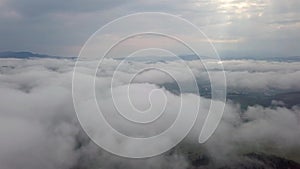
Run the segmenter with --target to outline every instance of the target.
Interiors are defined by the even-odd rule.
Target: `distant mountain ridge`
[[[68,57],[56,56],[52,56],[44,54],[40,54],[29,52],[24,51],[20,52],[17,52],[7,51],[5,52],[0,52],[0,58],[17,58],[22,59],[39,58],[45,58],[62,59],[73,59],[76,57]]]
[[[278,57],[280,56],[268,57],[257,57],[251,56],[253,57],[247,56],[249,57],[226,57],[221,59],[226,60],[256,60],[269,61],[286,62],[300,62],[300,56],[284,56]]]
[[[179,55],[178,57],[164,56],[157,56],[137,57],[132,57],[128,58],[124,57],[115,58],[113,59],[119,60],[123,60],[125,59],[129,61],[146,61],[151,63],[153,62],[157,62],[174,61],[180,59],[188,61],[194,60],[198,60],[200,58],[196,55]],[[53,56],[45,54],[41,54],[24,51],[19,52],[7,51],[5,52],[0,52],[0,58],[16,58],[23,59],[38,58],[42,58],[63,59],[76,59],[77,57],[54,56]],[[267,61],[288,62],[300,62],[300,56],[296,56],[276,57],[222,57],[221,55],[221,60],[263,60]],[[204,56],[199,57],[202,59],[210,59],[210,57]]]
[[[123,57],[115,58],[113,59],[119,60],[123,60],[141,62],[147,61],[150,63],[160,62],[171,61],[179,60],[181,59],[186,61],[199,60],[199,58],[204,59],[213,59],[215,58],[205,56],[201,56],[199,57],[196,55],[178,55],[177,57],[171,56],[150,56],[130,57],[129,58]],[[300,62],[300,56],[295,56],[269,57],[253,57],[255,56],[249,57],[224,57],[220,56],[220,59],[223,60],[254,60],[267,61],[286,62]]]

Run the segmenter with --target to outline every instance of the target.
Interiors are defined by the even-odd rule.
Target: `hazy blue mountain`
[[[56,56],[52,56],[44,54],[40,54],[29,52],[16,52],[8,51],[6,52],[0,52],[0,58],[18,58],[22,59],[39,58],[46,58],[63,59],[74,59],[74,57],[68,57]]]
[[[133,57],[127,58],[123,57],[115,58],[117,60],[122,60],[126,59],[127,61],[144,62],[153,63],[158,62],[162,62],[179,60],[179,58],[186,61],[197,60],[200,58],[196,55],[179,55],[178,57],[168,56],[151,56]],[[235,57],[237,56],[229,57],[224,57],[220,56],[220,59],[223,60],[263,60],[268,61],[287,62],[300,62],[300,56],[291,56],[273,57],[257,57],[253,56],[245,57]],[[200,56],[201,59],[210,59],[210,57],[204,56]]]
[[[153,56],[133,57],[127,58],[123,57],[115,58],[117,60],[121,60],[125,59],[129,61],[143,62],[147,62],[152,63],[159,62],[174,61],[180,59],[188,61],[194,60],[198,60],[200,58],[196,55],[179,55],[178,57],[166,56]],[[7,51],[5,52],[0,52],[0,58],[18,58],[22,59],[39,58],[45,58],[64,59],[75,59],[76,57],[55,56],[53,56],[45,54],[41,54],[24,51],[20,52]],[[221,57],[222,60],[233,60],[237,59],[242,60],[264,60],[269,61],[288,62],[300,62],[300,56],[296,56],[276,57],[225,57]],[[202,56],[200,57],[203,59],[207,59],[210,57]]]
[[[233,56],[231,57],[220,57],[224,60],[261,60],[270,61],[287,62],[299,62],[300,60],[300,56],[282,56],[278,57],[280,56],[272,57],[260,57],[256,56],[240,57]]]

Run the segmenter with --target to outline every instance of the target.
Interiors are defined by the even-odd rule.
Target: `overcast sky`
[[[77,56],[82,46],[89,37],[91,35],[102,26],[116,18],[129,14],[148,11],[157,12],[165,12],[180,16],[190,21],[202,29],[203,32],[207,34],[223,57],[230,56],[261,56],[265,57],[280,56],[291,56],[300,55],[300,50],[299,46],[300,38],[300,0],[290,0],[286,1],[278,0],[186,0],[171,0],[173,1],[159,0],[144,1],[138,0],[123,0],[119,1],[101,0],[72,0],[68,1],[54,0],[0,0],[0,51],[29,51],[54,55],[71,56]]]

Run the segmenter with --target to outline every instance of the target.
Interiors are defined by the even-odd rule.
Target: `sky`
[[[82,64],[77,64],[77,75],[81,98],[77,103],[72,88],[75,59],[44,58],[28,59],[0,58],[0,163],[1,169],[35,169],[46,168],[53,169],[90,168],[138,168],[142,165],[145,169],[162,168],[190,168],[190,161],[181,153],[172,152],[151,158],[136,160],[119,157],[105,151],[94,143],[84,130],[84,127],[95,127],[96,118],[91,118],[90,126],[80,126],[78,116],[78,111],[94,112],[90,105],[95,98],[106,119],[116,130],[133,137],[149,137],[162,132],[171,124],[175,123],[180,99],[186,100],[183,113],[192,113],[200,98],[199,112],[195,124],[183,143],[198,145],[197,141],[210,107],[214,102],[219,104],[220,100],[206,98],[191,90],[183,90],[176,94],[161,86],[162,84],[181,85],[186,89],[193,85],[194,80],[205,87],[209,81],[218,87],[223,85],[221,64],[225,68],[227,91],[237,94],[235,92],[262,94],[266,96],[274,91],[282,92],[293,99],[287,101],[299,103],[295,99],[300,90],[300,62],[276,62],[265,60],[253,60],[239,59],[222,61],[207,59],[200,63],[198,60],[167,60],[163,62],[138,62],[105,58],[96,73],[93,67],[99,63],[92,60],[79,60]],[[165,12],[184,18],[199,27],[211,40],[221,57],[271,57],[300,56],[299,44],[300,40],[300,0],[294,0],[160,0],[122,0],[118,1],[104,0],[25,0],[0,0],[0,51],[27,51],[58,56],[77,56],[88,38],[101,27],[117,18],[138,12]],[[244,109],[241,104],[227,98],[221,122],[212,136],[207,142],[201,145],[214,163],[224,164],[234,162],[235,157],[248,152],[262,152],[293,160],[300,163],[300,131],[299,127],[300,115],[300,105],[290,107],[284,101],[274,100],[264,108],[262,102]],[[167,51],[154,49],[146,51],[138,50],[151,45],[161,46],[182,54],[187,51],[168,39],[146,36],[147,44],[139,37],[132,39],[112,50],[109,56],[120,54],[130,55],[131,49],[138,49],[136,55],[158,55],[167,53]],[[90,48],[98,51],[109,46],[118,36],[142,27],[154,28],[158,26],[168,30],[168,25],[152,25],[161,21],[155,18],[143,20],[146,25],[130,24],[124,27],[107,28],[106,39],[96,39]],[[153,123],[144,126],[128,123],[113,105],[115,101],[127,116],[134,117],[128,103],[138,110],[148,110],[155,113],[163,106],[166,114]],[[113,140],[109,132],[101,127],[99,137],[112,147],[134,153],[153,148],[151,146],[135,145],[125,139]],[[192,45],[196,46],[206,42],[193,32],[185,31],[177,30],[178,35],[192,41]],[[182,137],[179,129],[163,144],[173,144],[173,138]],[[193,124],[181,118],[179,125],[184,126]],[[95,95],[91,96],[85,89],[94,89]],[[152,150],[161,149],[159,141]],[[152,91],[162,91],[166,99],[160,94]],[[115,93],[118,97],[114,100],[111,95]],[[189,76],[186,70],[190,70],[193,76]],[[207,70],[212,74],[208,79]],[[139,20],[131,20],[131,24]],[[171,72],[176,78],[170,77]],[[95,86],[91,87],[91,80]],[[134,91],[129,94],[127,90]],[[169,70],[165,72],[157,70]]]
[[[188,20],[197,26],[209,37],[216,47],[222,57],[235,56],[243,57],[256,56],[263,57],[286,56],[300,56],[300,50],[298,46],[300,40],[300,19],[300,13],[299,9],[300,5],[300,1],[296,0],[290,0],[286,1],[278,0],[186,0],[175,0],[171,1],[161,0],[144,1],[138,0],[124,0],[120,1],[98,0],[87,0],[83,1],[77,0],[66,1],[56,0],[49,1],[43,0],[0,0],[0,51],[32,51],[32,52],[63,56],[77,56],[82,46],[89,37],[96,31],[107,23],[122,16],[139,12],[164,12],[179,16]]]

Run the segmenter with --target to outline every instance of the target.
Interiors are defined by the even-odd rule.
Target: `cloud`
[[[44,0],[42,1],[32,0],[25,2],[17,0],[12,0],[14,1],[4,1],[4,5],[8,8],[12,9],[16,11],[25,17],[33,17],[55,13],[73,13],[90,12],[113,8],[127,3],[126,1],[113,2],[104,0],[100,1],[91,0],[87,1],[84,2],[84,3],[78,0],[73,0],[68,2],[56,1],[48,1]],[[34,6],[34,8],[31,7]]]
[[[185,154],[178,152],[173,153],[169,152],[158,157],[138,160],[131,160],[113,155],[97,147],[84,133],[77,120],[72,101],[71,88],[71,82],[74,60],[50,59],[32,59],[28,60],[16,59],[1,59],[0,66],[0,105],[1,109],[0,120],[0,161],[2,168],[6,169],[23,168],[27,169],[44,168],[60,168],[65,169],[74,167],[81,168],[116,168],[121,167],[130,168],[185,168],[191,165]],[[299,107],[294,107],[290,109],[275,104],[271,107],[264,108],[258,105],[242,110],[239,106],[228,101],[226,106],[222,121],[214,134],[205,144],[201,145],[217,163],[222,164],[241,154],[254,151],[260,152],[262,151],[299,161],[299,145],[297,141],[300,135],[299,125],[300,111]],[[154,90],[161,90],[166,94],[169,101],[167,110],[169,114],[164,121],[151,126],[136,128],[116,114],[116,110],[111,107],[109,97],[110,79],[114,66],[121,62],[110,59],[105,62],[106,71],[98,72],[96,80],[97,98],[102,101],[101,105],[112,125],[122,132],[137,136],[147,136],[162,132],[174,119],[174,114],[178,107],[179,95],[174,94],[165,89],[160,87],[160,84],[172,81],[166,74],[155,71],[150,71],[140,74],[131,89],[139,92],[132,92],[132,100],[136,107],[142,110],[148,108],[151,102],[155,108],[164,102],[162,95],[158,93],[151,96],[149,101],[148,94]],[[298,89],[299,63],[236,60],[223,62],[227,74],[230,88],[248,88],[254,90],[271,87],[275,87],[279,89],[290,90]],[[124,92],[127,87],[126,83],[133,72],[143,67],[152,66],[168,68],[173,71],[180,82],[187,85],[190,80],[186,75],[182,73],[184,68],[180,62],[173,61],[164,63],[148,63],[132,62],[124,64],[120,70],[120,76],[116,76],[115,91],[120,102],[124,104],[122,110],[128,110],[125,104],[127,94]],[[201,97],[200,114],[194,127],[184,142],[192,145],[196,143],[209,107],[211,99]],[[199,80],[204,69],[198,61],[186,61]],[[82,76],[86,78],[92,78],[94,73],[88,66],[94,62],[89,61],[81,68]],[[189,105],[191,108],[199,96],[185,92]],[[210,60],[206,60],[214,72],[220,71],[213,67],[216,63]],[[82,80],[81,87],[87,87],[86,83]],[[259,78],[263,82],[257,82]],[[248,79],[246,84],[244,79]]]
[[[236,155],[250,152],[262,152],[288,158],[299,161],[299,144],[296,140],[300,137],[299,128],[299,107],[295,107],[291,109],[276,107],[278,108],[265,108],[258,106],[249,107],[245,112],[243,112],[241,117],[238,109],[229,105],[230,111],[225,111],[224,118],[213,136],[206,144],[212,156],[219,160],[228,163],[228,158],[231,158]]]
[[[260,90],[272,90],[274,89],[287,91],[292,90],[296,91],[299,90],[300,74],[299,62],[275,62],[251,60],[224,60],[222,62],[226,75],[228,89],[231,89]],[[176,77],[178,82],[187,84],[187,83],[192,81],[193,76],[189,76],[185,66],[190,68],[199,84],[207,83],[209,79],[206,68],[207,68],[215,82],[222,84],[219,77],[222,73],[220,67],[219,62],[214,60],[204,59],[202,62],[198,60],[190,61],[185,61],[186,65],[182,64],[182,61],[171,61],[167,63],[150,63],[146,64],[137,62],[129,74],[125,72],[127,66],[131,65],[125,62],[121,67],[124,68],[117,73],[120,80],[127,82],[127,78],[131,77],[129,75],[145,67],[154,67],[158,69],[168,70],[170,72]],[[139,74],[135,79],[135,82],[150,82],[156,84],[172,83],[175,81],[167,74],[153,69]],[[112,75],[114,69],[105,66],[106,72],[108,75]],[[114,62],[108,62],[113,65],[120,63],[116,61]],[[107,64],[107,61],[103,62]],[[205,63],[206,69],[204,66]]]
[[[4,137],[0,142],[0,147],[1,151],[0,156],[0,161],[1,165],[4,169],[21,168],[70,168],[77,159],[74,149],[76,142],[75,137],[78,132],[79,128],[72,117],[73,109],[70,107],[64,107],[65,104],[70,105],[70,93],[68,89],[62,87],[50,85],[48,86],[44,85],[42,88],[36,87],[29,92],[24,92],[24,89],[14,89],[1,86],[1,93],[3,94],[1,97],[1,127],[0,134]]]

